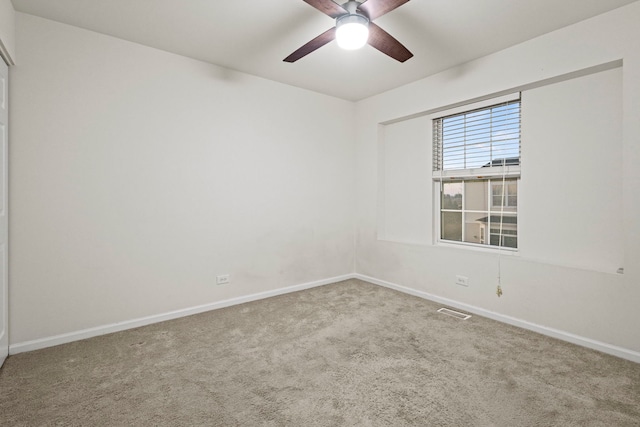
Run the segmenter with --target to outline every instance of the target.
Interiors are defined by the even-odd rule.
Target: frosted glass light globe
[[[347,50],[353,50],[361,48],[367,43],[369,34],[368,25],[368,20],[362,16],[353,14],[355,15],[347,15],[338,19],[336,26],[336,40],[340,48]]]

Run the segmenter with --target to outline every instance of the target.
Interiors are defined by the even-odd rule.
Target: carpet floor
[[[8,357],[0,373],[0,426],[17,426],[377,426],[640,426],[640,365],[477,316],[462,320],[438,313],[438,304],[356,280],[347,281],[77,342]]]

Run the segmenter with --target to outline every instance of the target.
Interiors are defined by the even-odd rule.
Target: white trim
[[[443,240],[438,237],[435,244],[431,246],[443,248],[468,250],[491,254],[498,254],[519,257],[521,256],[517,248],[512,248],[478,243],[462,242],[456,242],[447,240]]]
[[[355,278],[355,274],[347,274],[330,278],[272,290],[257,293],[202,305],[193,307],[121,322],[95,327],[73,332],[13,344],[9,345],[9,355],[41,349],[71,342],[139,327],[227,307],[276,296],[321,286]]]
[[[356,273],[355,278],[374,284],[396,290],[411,295],[449,306],[495,320],[568,342],[638,363],[640,363],[640,353],[632,350],[616,346],[577,335],[564,331],[540,325],[470,305],[434,295],[429,293],[371,277]]]
[[[196,314],[271,297],[321,286],[351,279],[357,279],[432,301],[535,332],[635,362],[640,364],[640,352],[635,351],[612,345],[552,328],[546,327],[460,302],[357,273],[352,273],[316,281],[272,290],[212,303],[132,320],[106,325],[10,345],[9,350],[10,355],[41,349],[80,340],[139,327]]]
[[[496,166],[484,168],[476,168],[449,170],[444,170],[432,171],[432,180],[435,182],[446,181],[478,180],[500,178],[504,175],[506,179],[521,178],[521,169],[519,165],[508,165],[506,166]]]

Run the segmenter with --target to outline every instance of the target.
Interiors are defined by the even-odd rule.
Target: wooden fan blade
[[[338,4],[331,0],[303,0],[308,4],[329,16],[335,19],[336,18],[349,12]]]
[[[310,41],[298,49],[282,61],[292,63],[314,51],[335,39],[335,34],[337,28],[333,27]]]
[[[410,0],[367,0],[358,7],[358,10],[368,17],[371,21],[387,13],[408,2]]]
[[[392,36],[375,24],[371,22],[369,24],[369,35],[368,44],[385,54],[395,59],[400,62],[404,62],[414,56],[408,49]]]

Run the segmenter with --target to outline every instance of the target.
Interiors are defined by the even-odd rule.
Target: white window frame
[[[501,183],[505,180],[516,180],[518,201],[515,206],[509,206],[508,192],[504,195],[505,206],[510,211],[503,211],[504,214],[515,213],[510,209],[515,208],[516,217],[521,217],[517,207],[521,198],[519,189],[520,185],[520,165],[509,165],[506,161],[504,165],[487,168],[474,168],[454,170],[445,170],[433,171],[433,194],[434,198],[433,225],[434,244],[445,247],[472,249],[488,252],[504,253],[517,255],[520,247],[520,239],[519,220],[516,226],[516,236],[518,240],[517,249],[505,246],[498,246],[490,244],[492,234],[490,217],[500,213],[501,206],[494,207],[492,189],[494,183]],[[465,227],[463,222],[462,231],[462,241],[447,240],[442,238],[442,212],[450,212],[460,212],[464,218],[464,213],[487,213],[489,218],[484,235],[485,243],[465,242]],[[466,198],[464,194],[464,181],[487,180],[488,211],[465,210]],[[520,93],[516,93],[454,108],[433,115],[432,120],[480,109],[487,108],[506,102],[521,100]],[[463,181],[463,205],[461,210],[442,210],[441,207],[443,182]],[[434,152],[437,144],[432,140]],[[502,239],[505,234],[503,228]]]

